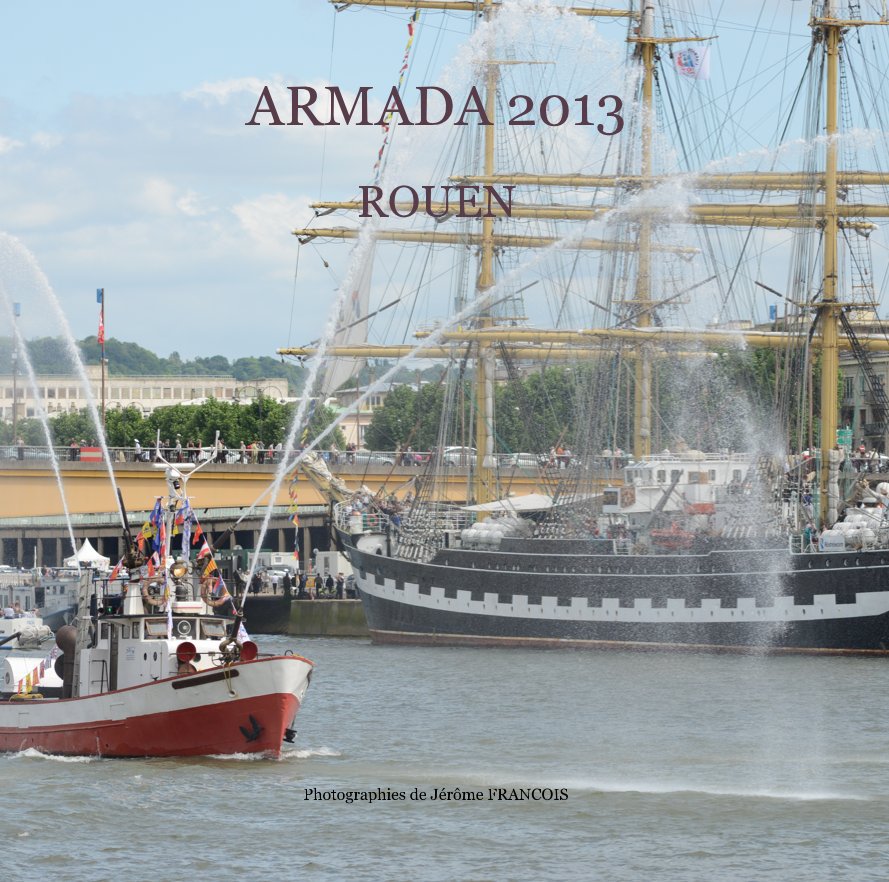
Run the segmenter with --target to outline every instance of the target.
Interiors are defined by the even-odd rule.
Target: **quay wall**
[[[291,607],[288,633],[295,636],[362,637],[368,637],[368,630],[361,600],[345,599],[347,600],[300,600],[292,602]]]

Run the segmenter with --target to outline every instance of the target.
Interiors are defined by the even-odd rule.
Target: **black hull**
[[[557,542],[504,542],[501,551],[443,550],[428,564],[359,551],[351,537],[340,537],[352,561],[372,638],[379,642],[653,649],[889,655],[889,550],[820,554],[795,554],[776,548],[710,552],[706,554],[634,556],[594,553],[602,547],[579,546]]]

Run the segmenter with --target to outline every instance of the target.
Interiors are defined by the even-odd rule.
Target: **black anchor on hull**
[[[252,714],[247,717],[253,729],[249,729],[243,726],[238,727],[248,743],[252,742],[258,739],[263,731],[263,728]]]

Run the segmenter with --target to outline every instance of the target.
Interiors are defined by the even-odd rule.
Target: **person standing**
[[[336,590],[336,597],[339,599],[345,599],[345,578],[343,572],[338,572],[336,576],[335,588]]]
[[[141,444],[138,438],[134,438],[134,462],[142,462],[142,449]]]

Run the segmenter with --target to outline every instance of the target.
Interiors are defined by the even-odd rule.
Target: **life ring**
[[[225,593],[218,597],[214,597],[210,595],[209,587],[202,586],[200,594],[202,601],[208,606],[214,609],[223,605],[231,599],[232,595],[226,590]]]

